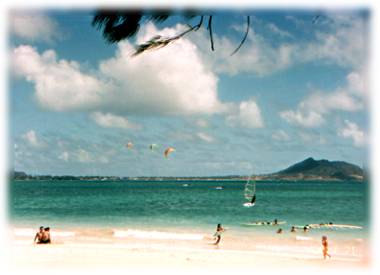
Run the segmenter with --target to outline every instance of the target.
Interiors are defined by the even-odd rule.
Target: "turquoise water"
[[[18,227],[36,227],[40,225],[48,225],[55,228],[59,227],[134,228],[154,229],[161,228],[178,228],[193,230],[209,230],[219,223],[239,231],[252,230],[240,224],[252,221],[277,219],[288,222],[282,228],[288,228],[292,225],[301,225],[324,222],[359,225],[368,228],[368,187],[366,183],[348,182],[257,182],[257,204],[251,208],[242,207],[244,201],[243,191],[245,182],[206,182],[160,181],[148,182],[126,181],[117,182],[97,181],[14,181],[10,183],[9,216],[11,223]],[[215,187],[224,187],[220,191]],[[263,227],[259,230],[270,230]],[[189,184],[185,188],[182,184]]]

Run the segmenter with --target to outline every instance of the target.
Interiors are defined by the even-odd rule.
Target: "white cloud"
[[[10,14],[10,29],[12,33],[21,38],[27,40],[32,41],[36,41],[41,40],[47,42],[51,42],[55,40],[60,38],[63,34],[59,31],[57,22],[48,16],[38,13],[25,13],[15,12]]]
[[[239,73],[250,73],[262,76],[284,69],[290,66],[293,58],[292,56],[295,51],[294,45],[285,43],[281,44],[278,46],[274,46],[266,39],[262,36],[256,33],[251,29],[248,37],[245,43],[235,55],[231,56],[231,54],[236,48],[239,43],[238,41],[232,41],[227,37],[215,35],[214,42],[217,51],[210,53],[209,46],[209,37],[206,31],[198,31],[199,33],[192,34],[193,40],[202,51],[203,59],[207,61],[206,63],[218,73],[225,73],[231,75],[235,75]]]
[[[318,91],[313,92],[310,96],[300,102],[295,110],[286,110],[279,113],[281,118],[291,124],[306,127],[316,127],[321,125],[325,122],[324,116],[334,111],[356,112],[364,108],[363,98],[359,97],[356,91],[365,89],[359,86],[361,77],[358,73],[354,72],[349,74],[347,77],[347,82],[344,88],[339,87],[334,91],[329,93]]]
[[[322,135],[309,133],[301,131],[299,131],[298,134],[301,139],[305,142],[307,143],[311,143],[315,144],[317,143],[322,144],[326,144],[327,142],[327,141]]]
[[[214,138],[208,134],[203,132],[198,132],[197,135],[198,138],[206,142],[210,143],[214,141]]]
[[[107,113],[95,112],[91,114],[92,119],[99,125],[106,128],[111,128],[132,129],[138,129],[141,127],[140,126],[131,122],[125,117],[114,115],[110,113]]]
[[[295,27],[303,27],[305,25],[305,21],[301,19],[291,15],[287,15],[286,17],[285,15],[285,19],[292,22],[297,26]]]
[[[61,152],[63,153],[59,155],[58,158],[59,159],[64,160],[62,161],[68,162],[69,158],[69,153],[67,151],[63,151],[65,152]]]
[[[35,86],[36,97],[41,105],[49,109],[57,111],[93,109],[99,107],[107,101],[105,97],[110,86],[99,80],[94,76],[87,74],[81,72],[78,62],[63,60],[57,60],[54,50],[49,50],[40,55],[34,47],[23,45],[14,49],[12,59],[13,70],[18,75],[24,76],[29,82],[33,82]]]
[[[348,120],[345,120],[345,127],[338,130],[338,135],[344,138],[351,138],[353,141],[355,146],[360,147],[364,146],[366,143],[366,135],[364,131],[359,128],[357,124]]]
[[[195,122],[195,125],[201,128],[208,128],[209,126],[209,124],[207,120],[199,118],[199,120],[198,118]]]
[[[41,54],[35,49],[29,46],[20,46],[13,50],[13,68],[15,72],[35,84],[36,96],[41,105],[49,109],[58,111],[75,110],[109,113],[116,115],[134,114],[157,115],[211,114],[225,111],[224,106],[218,99],[217,90],[217,77],[211,70],[206,67],[198,53],[197,46],[188,39],[183,38],[159,50],[148,52],[136,57],[132,58],[131,54],[134,50],[133,46],[128,42],[119,43],[115,57],[100,62],[99,69],[90,73],[82,70],[77,62],[57,58],[55,51],[49,50]],[[169,36],[177,32],[184,27],[179,25],[175,28],[166,28],[159,31],[152,24],[148,24],[136,38],[139,42],[158,34]],[[177,54],[173,59],[173,52]]]
[[[361,67],[367,63],[368,43],[368,39],[367,35],[368,27],[367,21],[357,16],[350,17],[350,20],[336,19],[328,21],[322,31],[321,28],[304,27],[306,23],[294,17],[289,16],[287,19],[297,22],[296,24],[303,27],[313,38],[304,39],[288,42],[272,43],[271,39],[265,34],[257,33],[253,27],[251,27],[248,37],[245,43],[235,55],[229,56],[239,43],[239,41],[233,41],[229,38],[225,36],[215,35],[214,39],[216,51],[210,53],[209,46],[209,36],[206,30],[200,30],[196,33],[192,34],[193,40],[199,47],[202,51],[203,57],[218,73],[224,73],[232,75],[240,73],[250,73],[260,76],[264,76],[282,70],[286,69],[296,64],[318,61],[330,64],[335,64],[345,68],[355,69]],[[271,32],[285,37],[291,35],[286,30],[282,30],[272,23],[266,25]],[[236,31],[245,32],[244,28],[235,28]]]
[[[368,26],[366,21],[362,18],[358,16],[338,16],[338,14],[331,14],[332,21],[327,32],[317,31],[315,35],[316,37],[316,42],[305,45],[299,53],[300,58],[305,61],[316,60],[326,60],[344,67],[354,68],[361,67],[362,65],[367,63],[368,53]]]
[[[69,154],[73,157],[70,158],[74,161],[82,163],[96,163],[94,162],[101,163],[108,163],[109,161],[107,157],[105,156],[100,156],[96,157],[93,153],[91,153],[86,150],[82,148],[78,148],[80,149],[75,150]]]
[[[321,114],[314,112],[308,111],[306,112],[298,110],[295,111],[291,110],[286,110],[288,111],[284,111],[280,112],[280,114],[281,118],[291,124],[306,127],[316,127],[321,125],[325,122]]]
[[[357,71],[353,71],[347,75],[346,79],[348,84],[348,89],[350,93],[361,97],[368,97],[369,93],[368,72],[366,69],[361,69]],[[367,68],[365,65],[363,68]]]
[[[278,26],[273,23],[269,23],[268,25],[267,23],[267,28],[273,33],[278,35],[282,37],[287,37],[289,38],[293,36],[288,32],[279,28]]]
[[[75,152],[75,156],[78,161],[84,163],[93,162],[93,158],[91,156],[89,152],[81,148],[76,151]]]
[[[22,138],[27,141],[27,143],[33,147],[37,147],[36,148],[44,146],[44,143],[38,139],[36,132],[34,130],[30,130],[23,135],[22,134]]]
[[[288,141],[290,138],[288,134],[283,130],[276,130],[272,135],[272,139],[279,141]]]
[[[261,111],[255,100],[251,99],[251,100],[241,102],[232,112],[232,114],[227,116],[226,119],[227,123],[231,126],[240,126],[248,128],[260,128],[264,126],[263,120],[261,115]]]

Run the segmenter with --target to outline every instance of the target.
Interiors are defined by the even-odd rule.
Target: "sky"
[[[14,170],[35,174],[69,175],[160,176],[197,176],[258,174],[274,172],[309,157],[317,159],[342,160],[362,166],[368,163],[369,107],[370,94],[368,80],[370,14],[364,10],[298,10],[212,11],[213,17],[215,51],[211,51],[208,31],[202,27],[163,48],[132,57],[135,45],[145,42],[157,35],[171,37],[187,29],[186,23],[197,24],[198,17],[189,22],[179,15],[161,24],[146,23],[142,25],[136,38],[109,45],[102,37],[102,33],[91,25],[94,10],[11,10],[9,16],[9,81],[11,161]],[[244,35],[247,13],[251,19],[250,30],[246,41],[238,52],[231,56]],[[165,159],[162,151],[171,146],[176,150]],[[158,144],[153,151],[149,149],[149,144]],[[133,142],[133,149],[125,147],[128,142]],[[320,15],[314,24],[315,15]]]

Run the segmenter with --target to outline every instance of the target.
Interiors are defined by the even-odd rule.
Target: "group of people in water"
[[[34,243],[39,244],[47,244],[51,243],[50,230],[50,229],[51,228],[47,227],[40,226],[39,230],[36,234],[34,238]]]

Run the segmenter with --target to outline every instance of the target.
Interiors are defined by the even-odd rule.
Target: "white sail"
[[[247,181],[245,186],[244,193],[244,197],[250,202],[251,202],[256,193],[256,183],[252,178],[251,176],[250,176]]]

